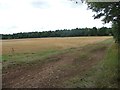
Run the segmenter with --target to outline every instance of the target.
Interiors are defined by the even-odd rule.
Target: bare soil
[[[54,59],[54,61],[46,63],[45,63],[42,65],[38,63],[35,64],[31,66],[19,66],[15,68],[10,68],[3,70],[3,88],[55,88],[67,87],[62,83],[72,77],[76,76],[77,75],[81,75],[82,77],[82,74],[88,71],[94,66],[100,62],[103,58],[105,54],[105,52],[107,48],[105,47],[103,48],[94,50],[90,52],[88,57],[86,58],[84,58],[80,57],[80,56],[83,51],[87,51],[88,48],[78,48],[68,52],[64,54],[61,54],[49,57],[48,60],[50,59]]]

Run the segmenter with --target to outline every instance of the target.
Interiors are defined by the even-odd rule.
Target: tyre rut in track
[[[99,63],[100,60],[102,60],[105,54],[106,48],[104,48],[102,49],[91,52],[88,59],[84,60],[80,60],[79,59],[80,63],[78,67],[75,62],[76,58],[78,58],[83,49],[76,49],[71,52],[66,53],[64,54],[53,56],[52,55],[51,59],[53,58],[57,60],[58,61],[48,63],[41,66],[37,65],[37,64],[31,67],[33,68],[29,68],[25,67],[28,69],[21,68],[18,68],[10,70],[9,73],[3,75],[3,88],[36,88],[42,88],[59,87],[64,87],[66,86],[61,86],[62,82],[70,78],[75,76],[76,75],[83,75],[81,74],[89,70],[90,68],[98,63]],[[68,66],[75,66],[75,68],[65,68]]]

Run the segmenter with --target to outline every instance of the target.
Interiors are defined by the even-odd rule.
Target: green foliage
[[[118,49],[117,45],[114,44],[110,49],[109,47],[109,49],[104,60],[104,61],[101,62],[101,66],[98,66],[98,70],[97,68],[98,71],[96,73],[96,86],[101,87],[107,87],[111,88],[112,87],[117,87],[115,88],[119,87],[117,85],[118,81],[117,83],[118,75]]]
[[[111,28],[102,27],[97,29],[98,28],[95,27],[91,28],[79,28],[68,30],[66,29],[62,30],[50,31],[36,32],[29,32],[23,33],[9,34],[4,34],[2,35],[2,39],[14,39],[29,38],[40,38],[45,37],[43,38],[48,37],[68,37],[83,36],[107,36],[112,35],[112,33]]]
[[[88,4],[88,8],[92,9],[94,11],[98,13],[95,15],[94,14],[94,18],[100,18],[101,16],[105,16],[103,20],[106,24],[107,23],[111,21],[111,22],[114,21],[119,21],[120,7],[120,2],[97,2],[99,3],[93,2],[89,2],[91,3],[86,3]]]
[[[114,28],[113,32],[114,36],[116,42],[120,44],[120,1],[118,2],[87,2],[89,10],[90,9],[91,9],[96,12],[96,15],[94,15],[94,19],[98,18],[102,18],[100,17],[104,16],[103,21],[106,23],[112,22],[113,26],[113,30]]]

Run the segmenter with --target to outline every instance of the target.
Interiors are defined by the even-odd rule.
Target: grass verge
[[[96,78],[95,82],[96,80],[95,85],[96,87],[107,88],[117,88],[118,86],[118,81],[117,83],[118,75],[118,48],[116,44],[113,44],[109,49],[107,52],[105,59],[102,61],[98,68],[96,72]]]
[[[105,57],[96,65],[94,66],[88,71],[81,75],[77,75],[64,82],[66,86],[66,87],[79,88],[118,88],[118,80],[117,82],[118,78],[118,46],[115,44],[110,41],[112,40],[110,40],[106,42],[105,41],[100,43],[102,43],[101,45],[99,44],[91,45],[91,48],[87,51],[91,52],[91,53],[96,50],[103,49],[106,45],[111,46],[107,49]],[[90,54],[88,53],[89,52],[85,53],[85,56],[87,56]],[[90,47],[88,46],[86,47],[84,48],[86,48]],[[110,44],[112,43],[112,45],[108,45]]]

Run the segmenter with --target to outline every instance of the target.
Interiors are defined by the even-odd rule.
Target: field
[[[115,58],[116,61],[117,54],[116,53],[109,55],[114,52],[112,51],[116,52],[116,45],[113,44],[113,40],[112,37],[68,37],[64,38],[41,38],[27,39],[3,40],[2,43],[2,49],[3,75],[2,73],[3,79],[3,88],[47,88],[58,87],[62,88],[66,87],[70,88],[83,87],[117,87],[116,82],[115,80],[111,84],[111,79],[115,79],[116,74],[116,63],[114,63],[112,70],[114,71],[108,71],[112,68],[105,69],[107,70],[105,73],[106,75],[106,72],[110,74],[115,72],[115,76],[108,77],[108,79],[104,81],[103,81],[104,77],[104,73],[103,74],[101,68],[104,69],[104,64],[112,62]],[[101,81],[106,82],[110,82],[106,84],[102,84]],[[110,55],[113,59],[108,59]],[[92,74],[95,73],[96,77]],[[110,67],[110,64],[107,66]],[[100,70],[99,72],[96,70]],[[110,61],[107,60],[112,60]],[[103,67],[100,66],[102,65]]]

